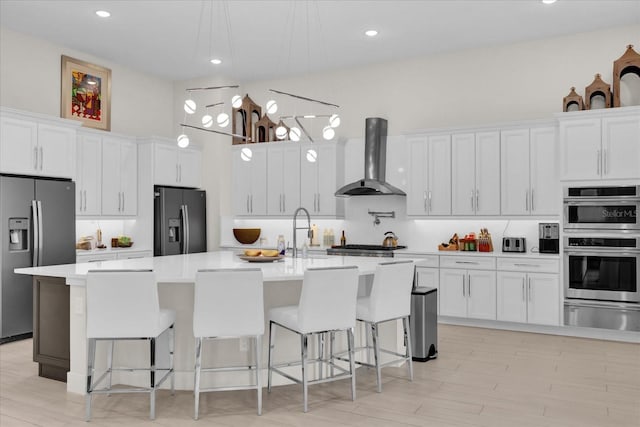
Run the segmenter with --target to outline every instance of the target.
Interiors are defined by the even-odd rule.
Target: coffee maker
[[[559,254],[559,223],[539,223],[539,253]]]

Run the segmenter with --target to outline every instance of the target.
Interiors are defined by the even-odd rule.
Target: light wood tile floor
[[[157,420],[148,421],[148,395],[97,396],[94,400],[94,412],[91,424],[83,422],[84,398],[66,392],[65,384],[37,377],[37,365],[32,362],[32,340],[11,343],[0,346],[0,426],[133,426],[146,425],[169,426],[366,426],[370,427],[417,426],[482,426],[640,427],[640,345],[557,336],[444,325],[439,326],[439,359],[423,363],[414,363],[415,381],[407,383],[405,368],[387,368],[383,370],[383,394],[375,393],[375,371],[359,368],[357,374],[357,400],[351,402],[348,382],[344,381],[310,387],[308,414],[302,413],[300,386],[277,386],[270,395],[265,390],[263,416],[255,415],[255,395],[253,391],[207,393],[202,395],[200,421],[192,420],[193,401],[191,392],[181,391],[172,396],[166,391],[159,391],[157,401]]]

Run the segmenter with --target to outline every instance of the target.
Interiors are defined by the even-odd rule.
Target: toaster
[[[502,252],[526,252],[526,239],[523,237],[503,237],[502,244]]]

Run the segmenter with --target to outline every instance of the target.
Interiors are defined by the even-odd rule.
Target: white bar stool
[[[211,270],[199,270],[196,275],[194,296],[193,329],[196,340],[194,378],[194,390],[195,398],[194,417],[197,421],[199,414],[199,397],[201,392],[247,389],[257,389],[258,416],[262,414],[262,383],[261,379],[262,337],[264,333],[264,314],[263,277],[261,269],[213,269]],[[255,365],[217,368],[201,368],[203,340],[216,339],[235,338],[252,336],[255,340]],[[200,389],[201,372],[242,371],[255,370],[255,385],[247,386],[216,387]]]
[[[410,326],[411,294],[414,275],[414,263],[410,260],[403,261],[387,262],[378,264],[369,296],[358,298],[357,302],[356,315],[357,320],[364,322],[366,326],[365,334],[370,329],[373,343],[374,359],[374,364],[356,361],[359,365],[375,367],[377,380],[377,391],[382,392],[381,368],[396,363],[400,360],[407,361],[409,380],[413,381],[413,371]],[[392,351],[380,348],[379,335],[379,324],[402,319],[403,323],[406,351],[405,355]],[[382,352],[399,357],[386,363],[381,362],[380,353]],[[368,352],[371,348],[368,344],[363,348]]]
[[[304,412],[308,412],[308,385],[347,378],[351,378],[351,390],[352,400],[355,400],[355,371],[353,355],[354,342],[353,333],[355,325],[355,314],[358,284],[358,270],[356,266],[326,268],[310,268],[305,270],[299,305],[273,308],[269,312],[269,322],[268,391],[271,391],[272,373],[275,372],[303,386],[303,404]],[[346,330],[349,359],[349,370],[333,364],[333,360],[325,360],[320,350],[316,362],[321,363],[328,363],[331,368],[338,369],[342,373],[325,378],[319,373],[319,379],[308,381],[306,369],[308,360],[308,336]],[[273,353],[275,345],[275,331],[274,324],[300,335],[301,343],[301,361],[273,365]],[[283,372],[280,368],[299,365],[301,365],[301,380]]]
[[[87,422],[91,417],[91,403],[93,394],[130,393],[150,393],[150,419],[155,419],[155,396],[157,388],[169,377],[171,381],[171,393],[174,394],[174,377],[173,360],[175,337],[174,325],[175,321],[175,311],[159,309],[158,291],[155,273],[150,270],[90,270],[87,275],[86,284],[86,328],[88,348],[87,391],[85,401]],[[113,349],[115,340],[146,340],[150,342],[149,368],[113,368]],[[138,371],[140,370],[150,371],[149,387],[133,388],[111,388],[112,371]],[[109,341],[109,349],[107,355],[107,370],[94,382],[95,357],[97,341]],[[169,359],[169,368],[156,368],[156,341],[167,329],[169,333],[168,347]],[[106,387],[99,389],[95,388],[107,377]],[[157,381],[156,374],[159,370],[165,374]]]

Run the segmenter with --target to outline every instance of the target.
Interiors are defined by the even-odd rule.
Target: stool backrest
[[[86,298],[87,338],[121,338],[150,337],[156,331],[160,313],[157,284],[155,273],[150,270],[90,270],[87,275],[86,282]]]
[[[229,337],[263,335],[265,322],[264,313],[263,277],[261,269],[215,269],[213,270],[199,270],[196,275],[194,296],[193,329],[195,337]]]
[[[298,310],[298,317],[299,325],[302,331],[316,331],[346,329],[355,327],[355,319],[358,284],[358,270],[356,266],[346,266],[330,268],[310,268],[305,270]]]
[[[391,319],[410,315],[411,293],[413,285],[414,271],[414,265],[413,261],[408,260],[377,264],[369,300],[370,305],[369,310],[371,318],[379,320]]]

